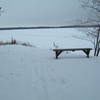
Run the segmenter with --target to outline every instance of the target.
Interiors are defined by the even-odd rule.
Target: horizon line
[[[0,30],[15,30],[28,29],[50,29],[63,28],[87,28],[100,27],[100,24],[96,25],[98,24],[93,25],[89,24],[91,25],[66,25],[62,26],[64,25],[58,26],[22,26],[8,27],[1,27]]]

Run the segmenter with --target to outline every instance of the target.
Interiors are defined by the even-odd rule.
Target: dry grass
[[[23,42],[19,42],[12,38],[11,41],[7,42],[9,41],[5,42],[0,41],[0,45],[19,45],[32,47],[32,46],[29,42],[27,43]]]

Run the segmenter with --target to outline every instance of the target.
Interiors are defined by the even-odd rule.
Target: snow
[[[40,29],[36,30],[14,30],[4,31],[0,31],[0,41],[10,41],[12,37],[16,39],[18,41],[25,42],[29,42],[39,48],[44,48],[49,49],[54,48],[53,45],[53,43],[57,44],[59,47],[60,48],[69,48],[84,47],[82,48],[87,47],[93,47],[93,46],[89,41],[81,40],[80,38],[80,40],[76,38],[72,37],[74,36],[83,37],[81,38],[85,37],[85,33],[77,30],[75,29],[48,29],[50,30],[46,29]]]
[[[82,52],[66,53],[62,53],[57,61],[55,58],[54,52],[49,48],[52,48],[50,44],[49,47],[47,44],[53,42],[48,40],[50,38],[55,42],[62,42],[62,39],[66,40],[63,45],[59,44],[60,45],[68,47],[64,44],[70,40],[68,39],[67,41],[64,37],[69,35],[69,38],[72,38],[69,34],[64,35],[65,30],[59,30],[64,32],[60,36],[60,32],[56,30],[55,29],[56,33],[55,32],[50,35],[51,34],[44,33],[42,38],[42,35],[43,31],[48,31],[43,29],[41,34],[40,35],[37,31],[36,35],[38,36],[34,36],[35,33],[32,34],[30,33],[27,34],[27,32],[22,34],[20,32],[22,31],[19,31],[13,34],[15,38],[20,40],[26,41],[26,40],[32,43],[38,47],[34,48],[36,47],[27,47],[23,46],[15,45],[0,46],[0,100],[99,100],[100,98],[100,77],[99,79],[100,73],[100,66],[99,68],[100,62],[100,57],[93,57],[92,51],[90,57],[91,58],[86,58],[86,55]],[[7,33],[3,31],[0,31],[0,40],[7,41],[7,40],[10,35],[11,30]],[[78,46],[81,46],[81,40],[78,40]],[[84,45],[87,47],[88,43]],[[39,37],[41,41],[39,42]],[[47,38],[47,41],[44,40]],[[69,44],[73,43],[73,41]],[[51,31],[53,32],[53,30],[50,30]],[[85,42],[84,40],[83,45]],[[38,42],[33,42],[36,41]]]

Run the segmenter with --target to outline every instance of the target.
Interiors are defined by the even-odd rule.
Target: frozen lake
[[[75,29],[36,29],[38,30],[34,29],[36,30],[14,30],[4,31],[0,31],[0,41],[10,41],[12,37],[18,41],[25,42],[29,42],[31,44],[35,45],[37,47],[42,48],[46,48],[50,49],[55,47],[53,45],[54,43],[59,46],[59,48],[72,48],[76,47],[74,48],[79,47],[92,47],[93,45],[88,41],[75,38],[74,36],[83,37],[81,38],[85,37],[85,33],[82,33],[82,32]]]

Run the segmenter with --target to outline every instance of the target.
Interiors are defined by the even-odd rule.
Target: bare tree
[[[3,7],[0,6],[0,17],[3,12],[4,12]]]
[[[1,16],[1,11],[2,7],[0,7],[0,14]]]
[[[100,24],[100,0],[81,0],[82,2],[81,3],[82,7],[83,7],[88,10],[89,13],[88,14],[87,20],[84,22],[83,20],[84,23],[91,24]],[[100,27],[98,28],[94,28],[91,32],[91,30],[86,32],[87,37],[89,37],[90,38],[91,36],[91,41],[94,45],[94,50],[95,48],[94,56],[98,56],[99,52],[99,50],[100,46],[99,48],[100,40]]]
[[[0,7],[0,17],[2,12],[2,7]]]
[[[87,19],[87,23],[93,23],[100,24],[100,0],[82,0],[82,4],[81,2],[82,7],[83,7],[89,10],[89,14]]]

